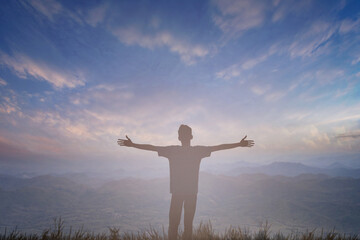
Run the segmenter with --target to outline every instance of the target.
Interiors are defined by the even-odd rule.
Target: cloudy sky
[[[360,2],[356,0],[340,1],[289,0],[159,1],[77,1],[31,0],[27,1],[0,1],[0,165],[5,166],[20,166],[27,163],[65,161],[86,165],[87,160],[102,166],[117,163],[116,168],[130,159],[140,164],[157,155],[116,146],[116,139],[128,134],[135,142],[162,145],[178,144],[176,131],[183,122],[193,127],[194,145],[209,145],[238,141],[246,134],[257,143],[253,149],[238,149],[214,154],[215,159],[263,161],[272,156],[295,156],[308,156],[327,157],[347,154],[360,155]]]

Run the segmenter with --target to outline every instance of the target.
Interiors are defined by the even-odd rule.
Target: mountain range
[[[44,175],[25,179],[4,175],[0,176],[0,230],[17,228],[21,231],[32,232],[40,232],[51,225],[54,218],[61,217],[67,227],[82,228],[91,232],[106,232],[110,226],[120,227],[121,231],[137,231],[153,227],[161,231],[167,227],[170,199],[168,178],[142,179],[130,177],[116,180],[97,179],[85,174],[68,174],[64,176]],[[236,176],[216,175],[201,171],[200,176],[197,211],[194,224],[211,221],[215,229],[221,231],[230,226],[238,226],[250,229],[254,229],[260,226],[261,222],[268,222],[273,232],[281,231],[291,233],[316,229],[332,230],[334,226],[337,231],[348,233],[359,233],[360,219],[360,179],[348,177],[334,177],[321,174],[302,174],[295,177],[283,176],[273,176],[262,174],[243,174]]]
[[[240,175],[245,173],[248,174],[258,173],[265,174],[272,176],[280,175],[285,176],[297,176],[303,174],[322,174],[335,177],[347,177],[360,178],[360,169],[356,169],[350,168],[345,166],[340,163],[334,163],[329,166],[325,168],[315,167],[309,166],[301,163],[283,162],[274,162],[267,165],[256,166],[250,167],[238,167],[226,172],[225,175],[235,176]]]

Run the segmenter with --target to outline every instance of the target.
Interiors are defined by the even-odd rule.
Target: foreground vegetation
[[[119,228],[109,228],[109,233],[96,234],[84,231],[82,228],[75,231],[70,230],[65,233],[63,221],[60,219],[54,221],[54,227],[45,230],[40,234],[28,234],[20,232],[16,229],[10,232],[5,231],[0,234],[0,240],[167,240],[167,236],[164,230],[160,233],[154,229],[150,228],[149,230],[136,233],[122,233]],[[341,234],[334,231],[326,233],[322,231],[318,232],[314,230],[305,233],[285,235],[281,233],[272,233],[267,223],[257,231],[252,233],[246,229],[229,227],[224,233],[216,233],[213,228],[210,222],[206,224],[200,224],[194,231],[193,240],[205,240],[209,239],[214,240],[360,240],[360,235],[351,235]],[[181,240],[181,232],[179,238]]]

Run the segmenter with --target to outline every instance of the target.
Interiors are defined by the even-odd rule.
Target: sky
[[[353,166],[360,166],[360,1],[320,0],[288,0],[138,1],[76,1],[31,0],[27,1],[0,1],[0,167],[6,171],[23,170],[25,166],[50,166],[78,168],[113,169],[164,164],[164,159],[159,160],[156,154],[118,146],[115,141],[128,135],[134,142],[158,145],[178,145],[177,131],[180,124],[187,124],[193,128],[193,145],[214,145],[239,141],[246,135],[256,143],[253,148],[231,150],[213,154],[212,162],[231,161],[250,161],[256,163],[276,160],[297,161],[308,159],[323,159],[341,161],[350,156]]]

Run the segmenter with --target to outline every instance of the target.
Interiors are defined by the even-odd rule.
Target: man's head
[[[180,125],[178,132],[178,138],[181,142],[185,141],[189,141],[193,138],[192,134],[192,130],[189,126],[185,125],[181,124],[183,125]]]

